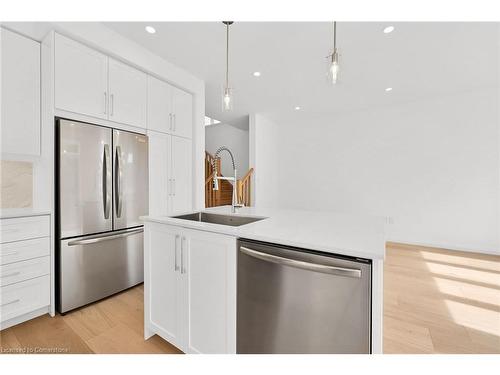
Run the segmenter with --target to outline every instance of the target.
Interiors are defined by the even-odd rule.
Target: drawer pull
[[[21,272],[17,271],[19,272],[13,272],[6,275],[2,275],[2,279],[7,277],[11,277],[16,276],[21,274]]]
[[[0,305],[0,307],[3,307],[13,304],[20,302],[20,299],[16,299],[16,300],[11,301]]]
[[[20,228],[6,228],[2,229],[2,232],[5,233],[12,233],[19,232],[20,230]]]
[[[17,255],[19,254],[19,251],[15,251],[11,252],[2,254],[2,256],[6,256]]]
[[[21,274],[21,272],[17,271],[19,272],[14,272],[9,274],[3,275],[1,275],[1,278],[5,278],[10,277],[17,276]]]

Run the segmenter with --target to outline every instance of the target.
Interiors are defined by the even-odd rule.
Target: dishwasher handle
[[[261,252],[242,246],[240,246],[240,251],[245,254],[252,257],[265,261],[287,266],[318,272],[340,276],[357,278],[361,278],[362,273],[360,269],[332,266],[296,260]]]

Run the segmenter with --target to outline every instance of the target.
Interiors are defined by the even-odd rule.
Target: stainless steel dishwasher
[[[239,240],[237,284],[237,353],[371,353],[371,260],[352,258],[247,240]]]

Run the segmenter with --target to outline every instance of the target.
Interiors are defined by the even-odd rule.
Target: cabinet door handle
[[[176,194],[176,180],[174,179],[172,179],[172,195],[175,196]]]
[[[110,116],[113,116],[114,114],[114,94],[111,94],[110,97],[111,104],[110,105]]]
[[[172,113],[169,113],[169,130],[172,131]]]
[[[108,93],[104,92],[104,111],[103,111],[105,115],[107,112],[107,94]]]
[[[177,247],[178,240],[180,237],[181,236],[177,235],[175,237],[174,255],[174,271],[178,271],[179,270],[177,253],[178,245]]]
[[[181,274],[185,274],[186,272],[184,257],[184,245],[185,237],[182,237],[181,240]]]
[[[173,130],[175,133],[176,129],[176,114],[173,114]]]

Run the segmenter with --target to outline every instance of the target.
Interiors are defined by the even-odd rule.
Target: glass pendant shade
[[[231,111],[233,110],[234,100],[234,94],[233,89],[228,87],[224,87],[222,91],[222,110],[225,111]]]
[[[339,55],[337,49],[335,48],[329,60],[327,73],[328,81],[332,84],[334,85],[338,83],[340,67],[339,64]]]

